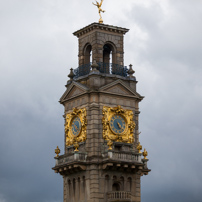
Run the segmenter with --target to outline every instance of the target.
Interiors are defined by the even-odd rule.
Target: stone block
[[[91,182],[95,183],[98,182],[99,177],[98,174],[91,174],[93,173],[90,174]]]

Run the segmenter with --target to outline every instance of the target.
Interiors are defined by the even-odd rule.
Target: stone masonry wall
[[[124,46],[123,48],[124,40],[124,36],[121,34],[110,33],[105,31],[97,30],[98,31],[95,30],[90,33],[85,35],[84,35],[80,38],[79,39],[79,66],[84,64],[84,49],[87,44],[90,44],[92,47],[92,59],[94,62],[94,58],[97,62],[103,62],[103,47],[108,41],[114,48],[115,60],[117,60],[113,63],[123,65],[124,63],[124,50],[123,52]]]

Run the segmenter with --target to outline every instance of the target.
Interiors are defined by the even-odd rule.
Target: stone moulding
[[[124,28],[110,25],[97,23],[93,23],[73,33],[73,35],[74,35],[78,37],[79,37],[89,32],[97,29],[99,30],[103,30],[112,32],[121,34],[125,34],[130,30],[125,28]]]

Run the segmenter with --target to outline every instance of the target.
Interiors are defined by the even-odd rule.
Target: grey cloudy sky
[[[51,169],[54,165],[54,150],[57,145],[63,149],[63,106],[57,102],[65,90],[66,77],[71,67],[76,68],[78,63],[77,59],[78,51],[77,38],[71,33],[91,23],[98,21],[97,9],[92,4],[92,0],[85,1],[77,0],[72,1],[68,0],[0,0],[0,103],[1,107],[0,120],[0,202],[62,202],[62,177],[54,173]],[[104,23],[129,28],[130,32],[125,35],[125,65],[133,64],[138,82],[138,92],[146,97],[140,105],[141,114],[140,119],[140,141],[149,153],[149,166],[153,171],[147,176],[142,178],[142,202],[202,202],[202,176],[201,172],[202,164],[202,106],[202,28],[201,24],[202,16],[202,0],[104,0],[103,7],[107,12],[103,15]]]

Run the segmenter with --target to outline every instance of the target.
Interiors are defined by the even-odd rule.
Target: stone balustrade
[[[131,201],[131,192],[119,191],[111,191],[113,192],[108,192],[107,195],[108,201],[129,201],[127,202]]]
[[[141,155],[143,154],[128,152],[112,151],[108,151],[104,153],[103,152],[103,156],[105,159],[108,158],[115,160],[124,161],[139,162],[141,163],[142,162],[141,159]]]
[[[86,160],[87,155],[85,153],[81,153],[75,152],[76,153],[62,155],[57,158],[55,158],[56,160],[56,166],[64,164],[75,161],[81,161],[85,162]]]
[[[107,151],[103,153],[102,154],[103,159],[109,159],[128,162],[137,162],[142,163],[142,159],[141,158],[142,154],[136,153],[127,152],[121,151],[123,152],[117,151]],[[87,162],[86,161],[87,155],[88,154],[84,153],[74,152],[76,153],[62,155],[58,157],[54,158],[56,159],[56,166],[61,165],[72,162],[77,161]]]

